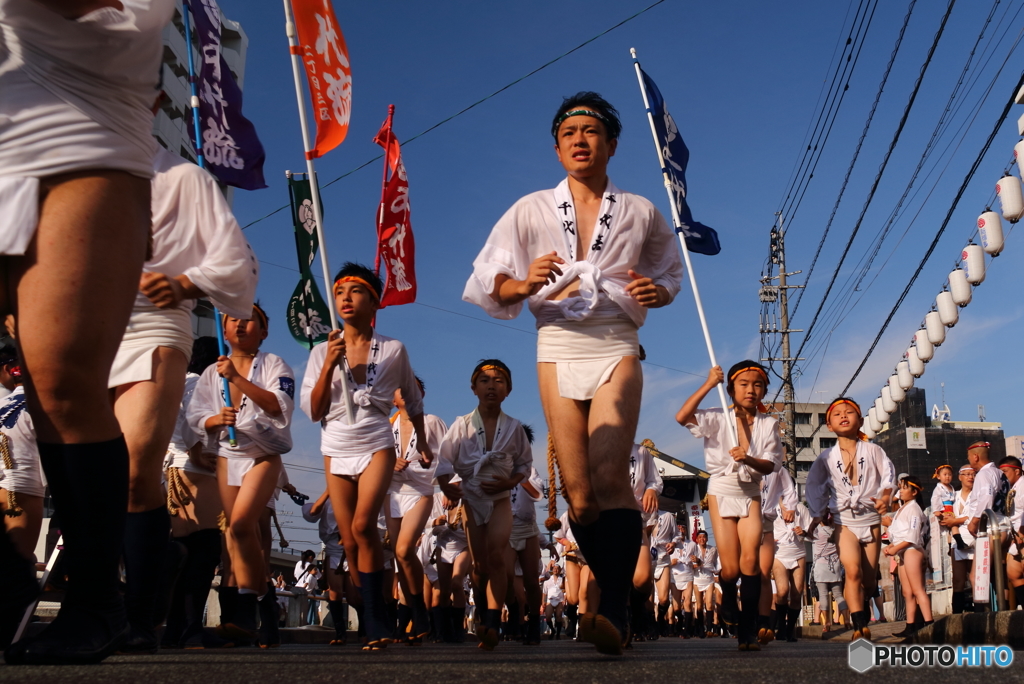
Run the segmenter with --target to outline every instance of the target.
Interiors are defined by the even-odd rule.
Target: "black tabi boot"
[[[429,616],[425,603],[423,593],[409,596],[412,621],[412,631],[411,636],[417,643],[421,643],[423,639],[427,637],[430,631]]]
[[[917,630],[917,626],[916,622],[917,618],[917,611],[911,612],[908,608],[906,623],[904,629],[899,632],[892,633],[892,636],[897,637],[911,637]]]
[[[361,643],[365,644],[366,640],[365,613],[365,609],[361,601],[351,604],[352,608],[356,613],[357,619],[357,639],[359,639]]]
[[[160,584],[158,589],[154,621],[155,626],[166,622],[161,637],[160,648],[175,648],[185,627],[184,608],[181,595],[177,591],[180,580],[188,561],[188,551],[186,545],[171,539],[165,548]]]
[[[258,620],[259,610],[259,596],[255,591],[249,592],[239,590],[236,608],[232,621],[225,631],[229,633],[234,637],[236,645],[252,645],[258,640],[259,634]],[[244,638],[248,636],[248,641]]]
[[[339,600],[337,601],[329,601],[328,608],[330,614],[334,625],[335,634],[335,638],[331,640],[330,645],[345,645],[347,641],[348,609],[348,605],[344,602]]]
[[[465,643],[467,633],[466,618],[466,611],[465,606],[451,606],[451,615],[450,613],[455,643]]]
[[[521,626],[519,612],[519,603],[516,601],[511,603],[506,603],[507,611],[507,626],[503,627],[503,636],[506,641],[521,639]]]
[[[704,611],[702,610],[696,613],[694,628],[695,628],[695,636],[702,639],[706,637],[704,629]]]
[[[759,643],[766,644],[775,638],[776,631],[773,627],[773,615],[759,615],[757,617],[757,636]]]
[[[234,586],[225,586],[222,584],[218,590],[218,599],[220,610],[220,625],[224,625],[233,623],[238,601],[238,587]]]
[[[639,510],[629,509],[602,510],[594,523],[584,526],[569,519],[580,548],[593,573],[601,595],[596,617],[588,617],[584,638],[594,644],[599,652],[614,655],[621,655],[628,628],[628,602],[635,566],[642,542],[642,517]],[[576,531],[578,527],[583,534],[582,539]]]
[[[498,645],[500,638],[501,616],[501,610],[488,608],[483,611],[482,620],[478,625],[476,631],[479,640],[478,647],[484,650],[492,650]]]
[[[362,599],[365,624],[367,643],[363,650],[378,650],[386,647],[388,640],[391,636],[393,631],[389,625],[386,617],[383,593],[384,571],[380,570],[369,573],[358,572],[360,583],[359,592]]]
[[[204,640],[204,614],[215,572],[221,557],[221,532],[217,529],[208,529],[195,532],[185,537],[175,539],[187,549],[187,559],[174,593],[174,602],[180,601],[184,615],[184,629],[177,638],[178,646],[184,648],[203,648],[213,645],[208,637]],[[218,601],[223,612],[225,603],[221,598],[224,594],[218,591]],[[165,640],[174,637],[165,630]],[[237,588],[233,588],[233,596],[237,599]]]
[[[794,643],[798,641],[796,631],[801,611],[799,607],[790,607],[787,613],[786,620],[787,642]]]
[[[682,638],[687,639],[691,638],[693,635],[693,615],[689,612],[683,613],[683,621]]]
[[[9,646],[29,605],[35,601],[39,593],[39,586],[35,576],[35,570],[31,561],[18,553],[13,543],[4,531],[0,530],[0,585],[3,589],[0,593],[0,650]]]
[[[578,605],[574,604],[566,604],[565,614],[567,623],[566,630],[566,636],[571,639],[575,639],[577,635],[578,615]]]
[[[539,645],[541,640],[540,618],[536,609],[531,610],[528,606],[527,610],[524,643],[526,645]]]
[[[860,638],[864,638],[870,640],[871,637],[869,627],[869,613],[863,610],[851,613],[851,620],[853,624],[853,633],[851,640],[856,640]]]
[[[435,606],[430,609],[431,619],[433,626],[433,643],[448,643],[448,636],[445,631],[446,625],[450,631],[450,617],[448,614],[448,608],[440,606]]]
[[[720,579],[720,583],[722,595],[722,602],[720,610],[720,618],[728,627],[734,627],[738,624],[739,612],[737,600],[737,584],[735,579],[731,580]]]
[[[97,663],[116,651],[125,641],[129,632],[123,601],[119,592],[119,561],[122,553],[128,497],[128,451],[122,435],[110,441],[84,444],[51,444],[38,442],[40,461],[47,478],[54,508],[62,523],[63,549],[61,555],[67,563],[68,587],[57,617],[38,635],[9,646],[4,656],[9,664],[54,664]]]
[[[714,626],[714,615],[713,611],[706,611],[704,617],[704,633],[711,636],[715,635]]]
[[[641,642],[645,640],[646,624],[646,607],[647,593],[639,590],[634,587],[630,593],[630,621],[631,641]]]
[[[775,639],[782,641],[788,640],[787,622],[786,618],[788,609],[788,604],[776,603],[776,607],[774,611],[774,620],[776,625],[775,632]]]
[[[157,597],[162,578],[170,532],[170,520],[166,505],[144,512],[127,514],[126,518],[123,555],[125,574],[125,608],[131,630],[129,638],[119,649],[120,653],[152,654],[157,652],[158,644],[155,630],[156,624]]]
[[[742,608],[740,614],[738,629],[739,650],[760,651],[760,645],[757,640],[756,624],[761,591],[760,574],[756,575],[741,575],[742,579],[740,586]]]
[[[279,617],[280,607],[277,600],[276,589],[273,583],[268,581],[267,586],[267,593],[259,599],[259,614],[260,618],[259,637],[259,644],[261,648],[271,648],[280,646]]]
[[[659,637],[667,637],[669,628],[668,625],[668,609],[670,604],[666,603],[659,603],[658,608],[657,633]]]
[[[410,638],[409,628],[412,617],[412,610],[407,604],[398,603],[396,612],[397,616],[396,621],[392,621],[389,614],[389,624],[395,622],[394,632],[392,638],[397,641],[404,641]]]

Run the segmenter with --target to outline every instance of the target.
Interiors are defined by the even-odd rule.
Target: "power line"
[[[1015,101],[1016,92],[1024,85],[1024,73],[1023,71],[1010,97],[996,121],[991,132],[963,181],[948,210],[944,220],[920,263],[890,312],[864,358],[849,381],[840,394],[844,394],[857,378],[876,347],[879,341],[923,269],[938,243],[968,185],[982,161]]]
[[[406,145],[447,123],[552,65],[645,13],[666,1],[658,0],[652,4],[628,17],[564,53],[552,59],[528,73],[471,104],[404,141],[402,145]],[[383,158],[383,153],[371,159],[326,183],[321,188],[328,187],[348,176]],[[249,223],[241,229],[244,230],[288,208],[289,205],[283,205],[264,216]]]
[[[870,189],[868,195],[824,294],[818,308],[795,356],[799,357],[809,339],[811,339],[814,329],[842,267],[862,224],[867,211],[873,199],[894,150],[898,143],[917,97],[925,75],[930,64],[956,0],[949,0],[946,12],[935,35],[896,130]]]

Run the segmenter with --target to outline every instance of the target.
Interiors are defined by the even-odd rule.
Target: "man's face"
[[[557,132],[555,149],[559,160],[569,175],[581,180],[594,177],[602,177],[606,175],[608,162],[615,152],[618,140],[608,140],[604,123],[595,117],[583,115],[576,115],[568,118],[561,124]]]
[[[960,473],[959,478],[961,485],[965,487],[970,491],[973,487],[975,475],[975,471],[965,471]]]
[[[1021,476],[1022,472],[1021,468],[1011,464],[1007,464],[1000,467],[1001,472],[1005,475],[1008,481],[1011,486],[1015,484]]]

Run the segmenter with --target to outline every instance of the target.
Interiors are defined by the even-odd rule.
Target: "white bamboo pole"
[[[283,0],[286,19],[286,33],[289,42],[300,123],[306,160],[307,176],[311,186],[313,211],[319,243],[320,257],[325,285],[332,330],[339,329],[329,268],[322,219],[318,181],[313,160],[310,154],[311,149],[308,120],[301,84],[302,68],[293,12],[290,0]],[[351,426],[354,421],[354,407],[347,379],[347,362],[344,358],[339,370],[342,389],[342,394],[346,409],[346,423]]]
[[[683,235],[670,180],[667,173],[663,153],[659,142],[649,101],[635,49],[631,48],[630,52],[634,60],[634,65],[662,172],[664,184],[669,198],[673,221],[680,243],[687,273],[689,278],[704,338],[712,366],[718,366],[699,290],[691,262],[690,254]],[[721,404],[726,417],[731,419],[730,404],[725,389],[724,380],[717,388]],[[732,439],[731,447],[739,445],[735,418],[727,421],[730,428],[729,433]]]

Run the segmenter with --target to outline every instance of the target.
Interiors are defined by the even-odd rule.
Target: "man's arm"
[[[505,274],[499,274],[495,276],[495,289],[490,295],[496,302],[503,306],[510,306],[518,303],[535,294],[548,283],[553,283],[562,272],[558,265],[566,263],[554,252],[536,258],[531,264],[527,276],[524,280],[516,280]]]

